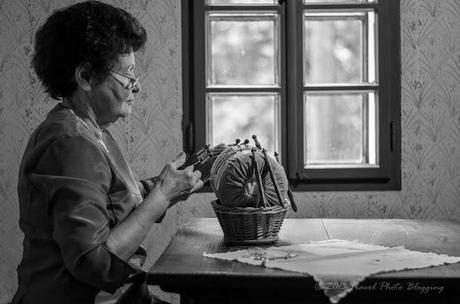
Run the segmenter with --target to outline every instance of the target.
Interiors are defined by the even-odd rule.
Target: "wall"
[[[402,71],[402,191],[388,192],[340,192],[296,193],[300,211],[290,217],[394,218],[433,218],[460,221],[460,31],[460,2],[456,0],[401,0]],[[22,235],[18,227],[18,212],[16,188],[18,164],[29,135],[55,103],[45,95],[29,65],[33,44],[33,33],[54,9],[76,2],[76,0],[0,0],[0,241],[0,303],[6,303],[16,290],[16,266],[22,254]],[[140,178],[158,174],[163,164],[179,152],[182,146],[181,121],[181,91],[180,0],[119,0],[109,2],[128,10],[141,20],[150,35],[147,48],[136,56],[138,69],[143,78],[143,92],[138,96],[132,117],[115,125],[113,130],[127,158]],[[213,194],[200,194],[170,210],[162,225],[154,225],[148,243],[150,253],[147,267],[153,263],[168,243],[175,230],[193,216],[213,216],[208,202],[213,198]],[[177,301],[177,297],[161,293],[165,300]]]

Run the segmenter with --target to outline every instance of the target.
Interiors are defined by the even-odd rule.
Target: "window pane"
[[[376,54],[375,45],[375,12],[361,11],[359,12],[342,12],[304,13],[304,84],[335,83],[352,83],[375,82],[375,76],[376,72],[375,63]]]
[[[237,137],[241,140],[248,139],[253,143],[251,138],[253,134],[257,135],[262,147],[267,149],[270,153],[279,152],[279,133],[280,105],[278,95],[272,94],[243,94],[239,95],[219,94],[209,93],[207,99],[207,137],[206,141],[214,145],[221,143],[234,143]]]
[[[209,5],[270,5],[277,4],[279,3],[275,0],[208,0],[207,3]]]
[[[238,85],[242,86],[257,85],[273,85],[278,83],[278,40],[278,18],[276,14],[228,15],[213,13],[209,15],[207,47],[207,73],[208,85]]]
[[[305,111],[304,138],[305,147],[304,152],[305,167],[324,166],[339,167],[343,165],[376,165],[377,161],[376,147],[377,127],[375,92],[350,92],[338,93],[310,92],[305,94],[304,107]]]
[[[370,2],[377,2],[377,0],[304,0],[305,5],[306,4],[315,3],[331,3],[329,4],[338,3],[351,3]]]

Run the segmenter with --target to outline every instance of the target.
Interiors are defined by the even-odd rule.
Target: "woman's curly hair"
[[[51,97],[55,99],[60,99],[71,96],[77,87],[74,74],[77,67],[82,64],[89,64],[91,75],[94,79],[103,80],[116,62],[120,55],[137,51],[146,44],[146,31],[143,27],[134,17],[124,10],[98,1],[86,1],[64,8],[53,13],[39,29],[35,37],[35,48],[32,63],[34,69]]]

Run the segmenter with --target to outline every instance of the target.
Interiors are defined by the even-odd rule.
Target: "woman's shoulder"
[[[27,172],[53,172],[52,176],[65,173],[76,177],[79,173],[92,172],[95,162],[102,162],[108,165],[106,157],[94,139],[79,125],[78,120],[66,111],[57,106],[49,112],[47,117],[39,126],[35,131],[30,138],[24,153],[21,165],[20,174],[25,176]],[[110,172],[104,169],[103,176],[110,176]],[[109,166],[101,166],[105,169]]]
[[[35,142],[51,142],[59,138],[66,137],[73,137],[91,139],[91,135],[87,129],[83,127],[74,114],[69,110],[60,104],[58,104],[52,109],[51,109],[46,118],[37,128],[32,136],[35,137]]]

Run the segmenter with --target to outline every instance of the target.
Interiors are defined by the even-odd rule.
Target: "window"
[[[400,56],[399,1],[391,0],[221,0],[183,0],[183,64],[184,114],[183,121],[185,150],[191,152],[206,144],[232,143],[237,138],[249,140],[254,133],[269,152],[279,152],[287,174],[295,190],[396,190],[401,188],[400,167]]]

